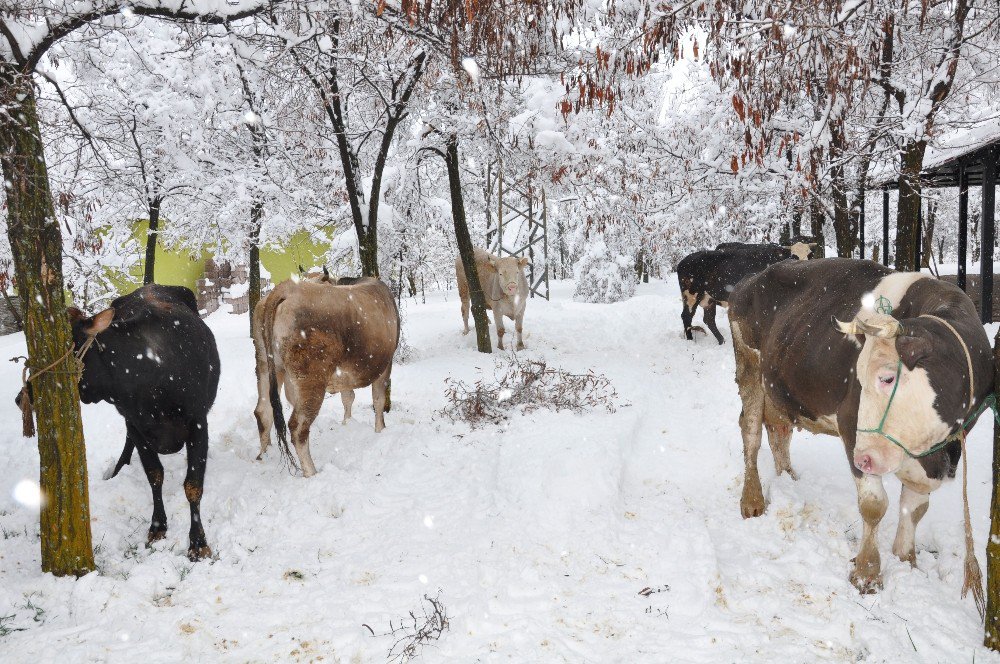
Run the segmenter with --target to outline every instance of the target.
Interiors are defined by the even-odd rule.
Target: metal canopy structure
[[[485,185],[487,217],[487,228],[486,239],[489,250],[499,256],[527,257],[529,261],[529,290],[531,298],[536,296],[549,300],[547,208],[544,188],[536,188],[528,177],[519,181],[505,176],[502,163],[495,162],[488,165]],[[540,252],[543,267],[536,278],[536,256]]]
[[[993,322],[993,261],[996,236],[995,219],[995,191],[998,171],[1000,167],[1000,134],[988,140],[981,141],[964,149],[951,151],[941,159],[932,161],[921,173],[921,186],[931,188],[959,187],[958,252],[958,269],[957,284],[965,292],[967,285],[966,265],[968,238],[968,194],[970,185],[982,187],[981,231],[980,292],[980,315],[983,323]],[[888,265],[889,219],[889,190],[898,189],[898,181],[887,181],[882,185],[883,197],[883,263]],[[918,226],[916,236],[918,265],[920,261],[920,243],[922,235],[922,219],[918,218]]]

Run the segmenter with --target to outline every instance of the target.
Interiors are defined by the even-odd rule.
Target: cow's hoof
[[[147,539],[147,547],[151,546],[153,542],[165,539],[167,533],[167,529],[157,530],[152,530],[152,529],[148,532]]]
[[[753,488],[745,485],[740,504],[741,514],[744,519],[762,516],[765,511],[766,503],[759,487]]]
[[[256,460],[260,462],[263,458],[263,451],[256,456]]]
[[[469,329],[465,329],[462,333],[464,337],[464,335],[468,335],[470,331]]]
[[[518,343],[516,348],[518,351],[523,350],[525,349],[525,345],[522,343]]]
[[[722,338],[718,339],[718,345],[723,345],[725,344],[725,340]]]
[[[191,546],[188,551],[187,556],[191,562],[197,562],[206,559],[211,558],[212,554],[211,548],[207,545],[195,546]]]
[[[855,569],[850,576],[850,581],[861,594],[865,595],[875,593],[882,589],[882,581],[880,573],[872,575],[867,573],[863,573]]]
[[[915,549],[903,550],[897,550],[894,546],[893,552],[900,561],[909,563],[912,567],[916,567],[916,556]]]

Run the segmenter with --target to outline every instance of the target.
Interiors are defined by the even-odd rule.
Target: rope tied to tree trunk
[[[32,381],[47,373],[56,374],[68,374],[74,376],[77,381],[81,379],[84,366],[82,360],[94,342],[97,336],[89,336],[77,351],[72,343],[65,353],[48,365],[41,369],[30,373],[31,367],[26,362],[22,372],[22,387],[20,405],[22,416],[22,432],[25,437],[33,437],[36,433],[32,399],[29,389]],[[53,369],[72,355],[74,362],[73,368],[65,371],[57,371]],[[21,358],[13,358],[14,362]]]

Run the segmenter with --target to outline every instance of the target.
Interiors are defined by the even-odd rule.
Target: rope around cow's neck
[[[985,618],[985,604],[981,568],[975,555],[967,488],[968,478],[967,466],[966,431],[968,420],[962,424],[957,434],[961,444],[961,450],[963,470],[963,501],[966,555],[964,565],[964,578],[962,592],[962,598],[966,596],[971,588],[981,619]],[[967,345],[958,332],[949,322],[937,316],[925,313],[922,317],[935,320],[945,325],[953,334],[959,342],[964,352],[967,362],[969,382],[969,403],[971,407],[975,400],[973,366],[970,352]],[[997,417],[995,396],[992,394],[984,401],[984,405],[992,399],[993,403],[994,417]],[[980,407],[976,415],[982,412],[983,406]]]
[[[83,358],[95,341],[96,336],[89,336],[80,349],[75,351],[75,344],[71,344],[65,353],[51,363],[40,370],[29,373],[31,367],[26,363],[22,371],[22,390],[20,407],[22,412],[22,432],[25,437],[31,437],[35,435],[35,430],[32,400],[29,395],[29,383],[47,373],[67,373],[75,376],[77,381],[82,377],[83,367]],[[76,365],[73,369],[63,372],[54,371],[53,369],[73,354]]]

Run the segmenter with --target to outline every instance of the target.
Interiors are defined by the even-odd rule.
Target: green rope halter
[[[1000,415],[998,411],[996,394],[991,392],[974,412],[967,417],[958,430],[951,434],[944,440],[920,454],[914,454],[908,448],[895,438],[887,433],[883,429],[885,423],[898,388],[902,365],[902,361],[898,360],[893,387],[889,400],[877,427],[873,429],[858,429],[857,433],[873,433],[879,435],[897,446],[910,458],[920,458],[928,456],[945,448],[948,444],[958,440],[977,419],[987,407],[991,408],[996,422],[1000,425]],[[876,312],[888,315],[892,314],[893,308],[890,301],[885,296],[878,296],[874,307]],[[970,393],[970,400],[974,400],[974,395]]]
[[[952,442],[956,441],[981,414],[987,407],[992,408],[996,422],[1000,424],[1000,412],[998,412],[996,396],[994,393],[989,394],[972,414],[968,416],[959,429],[950,435],[943,441],[933,446],[923,453],[915,454],[894,437],[887,433],[883,429],[898,388],[902,364],[901,359],[897,364],[896,374],[892,391],[887,405],[877,427],[870,429],[857,429],[858,433],[871,433],[879,435],[897,446],[910,458],[920,458],[928,456],[943,449]]]

